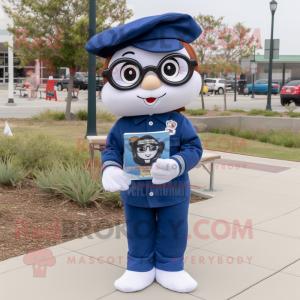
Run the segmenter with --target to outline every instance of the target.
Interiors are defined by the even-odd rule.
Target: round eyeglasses
[[[165,57],[159,62],[158,66],[150,66],[142,67],[138,61],[130,58],[122,58],[117,60],[107,69],[102,70],[103,75],[113,87],[119,90],[130,90],[139,86],[142,82],[147,73],[153,71],[162,82],[170,86],[180,86],[188,82],[193,75],[194,69],[198,64],[195,59],[190,59],[182,54],[170,54]]]

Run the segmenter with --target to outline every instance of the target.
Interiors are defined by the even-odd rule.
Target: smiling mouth
[[[157,98],[152,97],[148,98],[143,98],[139,96],[137,96],[138,98],[143,99],[146,104],[152,106],[150,105],[154,105],[158,100],[166,95],[166,92],[165,94]]]

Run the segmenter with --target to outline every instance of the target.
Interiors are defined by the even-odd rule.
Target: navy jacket
[[[123,169],[123,160],[124,146],[123,137],[124,133],[137,133],[163,131],[167,128],[166,122],[171,120],[175,121],[177,125],[175,134],[170,135],[170,158],[175,160],[180,167],[180,171],[179,176],[167,183],[160,185],[154,185],[151,180],[146,180],[132,181],[128,191],[121,191],[122,200],[130,205],[141,207],[161,207],[174,205],[186,200],[190,197],[190,184],[188,172],[197,165],[201,158],[203,152],[201,142],[192,124],[186,117],[179,113],[175,112],[161,114],[130,117],[123,117],[119,119],[111,130],[108,136],[105,149],[102,153],[102,170],[110,166],[114,166]]]

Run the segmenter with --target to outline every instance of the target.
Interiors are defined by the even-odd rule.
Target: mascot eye
[[[174,59],[169,59],[164,62],[161,68],[162,75],[167,79],[171,79],[177,76],[179,72],[179,66],[178,62]]]
[[[139,69],[135,66],[131,64],[127,64],[123,66],[121,70],[121,79],[122,79],[124,83],[128,84],[132,84],[131,85],[137,82],[139,78],[140,74],[140,73]]]

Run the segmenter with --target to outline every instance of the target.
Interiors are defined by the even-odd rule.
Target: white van
[[[223,93],[224,95],[225,79],[219,78],[207,78],[204,80],[207,86],[208,90],[208,91],[212,91],[216,93],[217,92],[222,95]],[[226,87],[226,92],[229,92],[231,89],[231,85],[229,81],[228,80]]]

